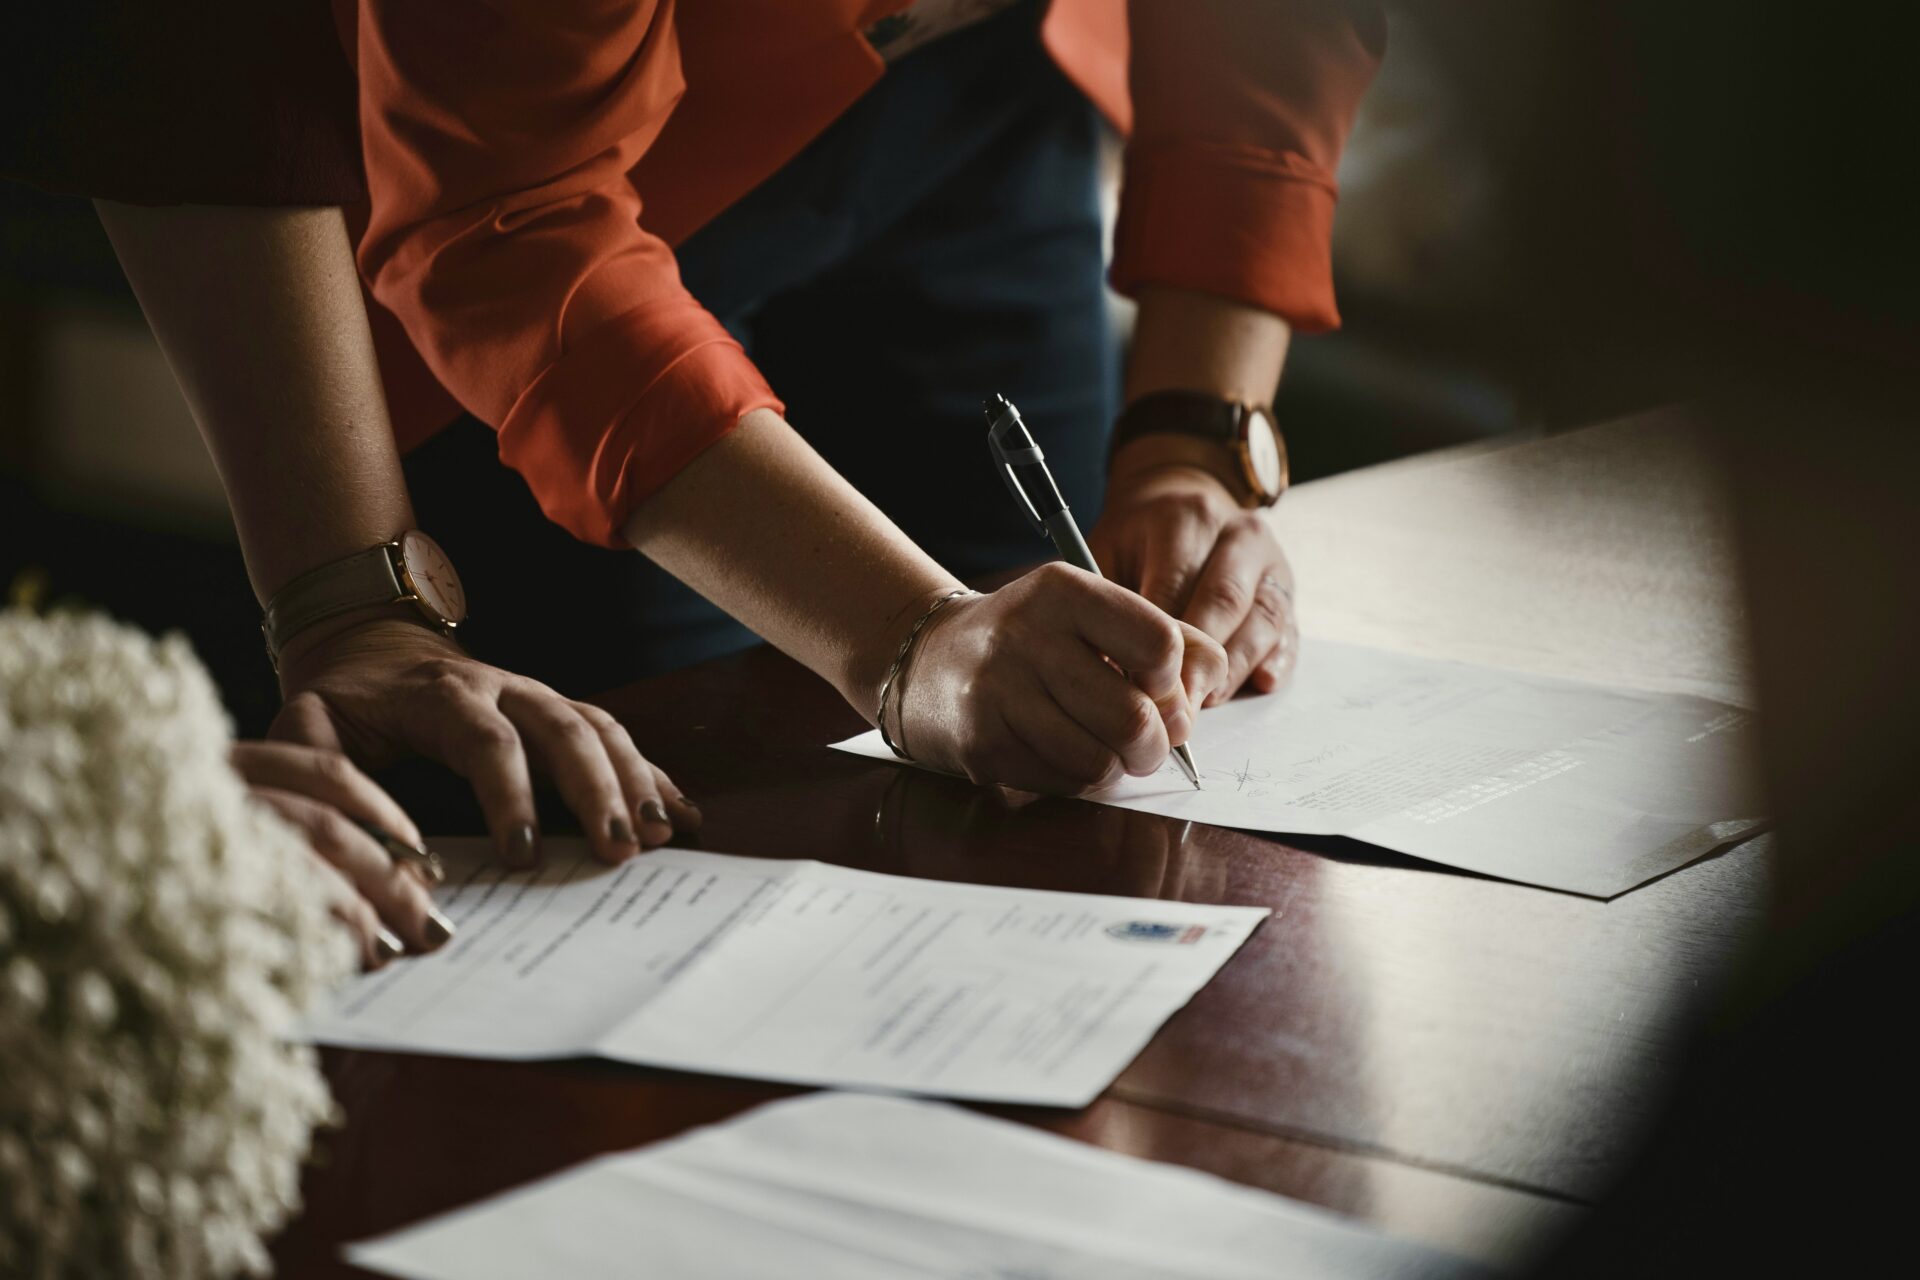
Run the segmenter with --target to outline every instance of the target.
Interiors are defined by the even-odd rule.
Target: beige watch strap
[[[410,598],[395,569],[394,553],[399,543],[383,544],[322,566],[293,580],[274,595],[267,605],[262,626],[270,655],[277,659],[287,642],[302,630],[326,618],[358,608],[391,603]]]

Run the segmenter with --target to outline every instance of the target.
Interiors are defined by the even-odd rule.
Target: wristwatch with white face
[[[1231,461],[1241,503],[1248,508],[1274,505],[1288,484],[1288,461],[1284,443],[1267,407],[1224,399],[1204,392],[1164,391],[1142,396],[1123,412],[1116,424],[1110,451],[1116,452],[1127,443],[1146,435],[1167,434],[1203,439],[1222,447]]]
[[[261,627],[275,664],[288,641],[306,628],[338,614],[373,606],[409,603],[418,611],[422,623],[448,634],[466,618],[466,599],[460,579],[442,548],[424,532],[409,530],[397,539],[315,569],[287,584],[269,601]]]

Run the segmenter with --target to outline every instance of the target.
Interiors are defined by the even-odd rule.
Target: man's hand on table
[[[1299,648],[1291,566],[1262,513],[1243,509],[1220,477],[1186,453],[1159,452],[1160,441],[1142,438],[1117,454],[1102,515],[1087,537],[1102,570],[1116,582],[1135,589],[1154,605],[1220,642],[1227,649],[1228,675],[1206,705],[1225,700],[1245,688],[1264,694],[1279,688],[1290,678]]]
[[[269,730],[269,738],[337,750],[372,768],[411,753],[443,763],[470,781],[500,855],[508,865],[527,866],[538,860],[539,838],[532,779],[536,769],[549,778],[576,816],[598,858],[614,864],[700,825],[700,812],[662,771],[643,758],[625,728],[599,707],[570,700],[540,683],[476,661],[450,639],[397,617],[371,617],[332,630],[324,625],[295,637],[281,657],[281,683],[287,702]]]

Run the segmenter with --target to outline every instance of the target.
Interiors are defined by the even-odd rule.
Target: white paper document
[[[802,1083],[1037,1104],[1080,1105],[1090,1101],[1130,1062],[1161,1024],[1213,976],[1269,913],[1266,908],[1206,905],[908,879],[821,864],[662,848],[611,868],[595,860],[581,840],[548,839],[543,868],[515,873],[490,864],[484,840],[434,840],[450,874],[434,896],[459,929],[447,948],[358,978],[307,1031],[322,1043],[461,1056],[521,1059],[592,1054],[646,1065]]]
[[[1127,808],[1262,832],[1352,837],[1408,855],[1497,877],[1600,897],[1613,896],[1759,830],[1765,812],[1753,773],[1750,712],[1700,697],[1621,690],[1329,642],[1310,641],[1289,688],[1276,695],[1238,699],[1200,713],[1191,741],[1205,789],[1195,792],[1170,761],[1151,778],[1129,778],[1091,799]],[[836,745],[860,756],[893,761],[876,731]]]
[[[1156,1164],[946,1105],[830,1092],[774,1103],[725,1123],[629,1153],[599,1159],[519,1190],[347,1250],[348,1260],[361,1267],[416,1280],[517,1280],[541,1274],[587,1280],[658,1276],[687,1280],[760,1280],[773,1275],[844,1280],[1269,1280],[1278,1277],[1457,1280],[1490,1273],[1455,1257],[1388,1236],[1333,1213],[1182,1168]]]

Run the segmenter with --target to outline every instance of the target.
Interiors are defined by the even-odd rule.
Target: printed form
[[[1351,837],[1420,858],[1505,879],[1608,898],[1758,831],[1765,813],[1752,758],[1751,713],[1707,698],[1616,689],[1324,641],[1308,641],[1290,687],[1272,696],[1240,698],[1201,712],[1191,742],[1205,789],[1195,792],[1170,761],[1153,777],[1129,778],[1088,799],[1177,818],[1263,832]],[[895,760],[875,731],[837,744],[839,749],[879,760]]]
[[[908,1099],[825,1093],[768,1104],[724,1123],[631,1152],[605,1157],[512,1192],[346,1250],[354,1265],[416,1280],[515,1280],[535,1274],[606,1280],[649,1274],[697,1280],[744,1280],[772,1275],[862,1280],[1268,1280],[1281,1275],[1363,1280],[1467,1280],[1493,1271],[1318,1208],[1183,1168],[1161,1165],[956,1108]]]
[[[484,840],[434,840],[450,871],[435,900],[460,928],[447,948],[358,978],[307,1028],[311,1039],[329,1044],[460,1056],[525,1059],[589,1054],[654,1066],[802,1083],[1073,1107],[1093,1099],[1243,943],[1269,910],[938,882],[889,876],[809,861],[768,860],[677,849],[656,850],[614,868],[598,863],[580,840],[549,839],[542,868],[514,873],[491,864]]]

